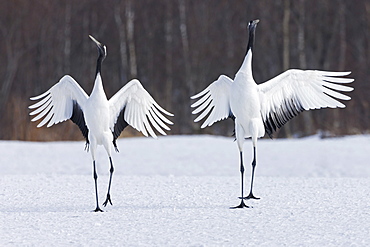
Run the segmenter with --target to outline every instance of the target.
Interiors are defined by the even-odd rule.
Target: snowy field
[[[258,156],[254,192],[261,200],[246,201],[253,208],[239,209],[228,209],[239,204],[240,186],[239,164],[237,147],[232,138],[205,136],[174,136],[162,137],[157,140],[146,138],[128,138],[117,141],[120,152],[113,155],[115,167],[111,195],[113,206],[107,206],[104,213],[91,212],[95,207],[94,189],[90,154],[84,151],[84,142],[65,142],[37,143],[13,141],[0,141],[0,246],[246,246],[370,246],[370,135],[326,139],[322,140],[316,137],[288,140],[260,140],[258,144]],[[100,202],[104,202],[109,176],[109,160],[101,146],[98,151],[99,196]],[[252,150],[249,139],[245,144],[246,188],[249,189],[250,169]]]

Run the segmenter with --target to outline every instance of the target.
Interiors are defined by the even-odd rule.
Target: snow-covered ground
[[[104,213],[91,213],[95,206],[91,154],[84,152],[84,142],[65,142],[37,143],[13,141],[0,141],[0,246],[217,246],[370,246],[370,135],[326,139],[322,140],[317,137],[287,140],[258,140],[258,155],[254,193],[262,200],[246,202],[254,208],[242,209],[228,209],[239,203],[240,185],[238,150],[232,138],[208,136],[174,136],[162,137],[157,140],[146,138],[133,138],[121,139],[117,142],[121,152],[113,155],[115,167],[111,194],[113,206],[107,206]],[[109,176],[109,160],[101,146],[98,151],[98,163],[100,202],[104,202]],[[252,151],[250,140],[245,143],[246,189],[249,190],[250,166]]]

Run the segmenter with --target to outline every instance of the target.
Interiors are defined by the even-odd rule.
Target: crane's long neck
[[[247,54],[248,52],[248,51],[253,49],[254,44],[255,40],[255,28],[257,27],[253,26],[255,27],[251,27],[249,30],[249,37],[247,49]]]
[[[246,54],[243,62],[241,66],[239,71],[252,74],[252,52],[254,44],[255,36],[255,27],[253,27],[249,29],[249,37]]]
[[[252,49],[249,49],[239,70],[241,72],[248,73],[252,74]]]
[[[96,94],[94,93],[103,92],[104,94],[104,90],[101,76],[100,72],[98,73],[97,74],[95,80],[94,86],[91,94]]]
[[[104,59],[102,54],[99,54],[99,56],[97,60],[96,75],[97,76],[99,74],[101,74],[101,68],[103,59]]]
[[[101,67],[103,59],[103,56],[100,55],[98,58],[97,63],[96,73],[94,86],[92,92],[92,94],[99,93],[104,93],[105,96],[105,94],[102,81],[101,74]]]

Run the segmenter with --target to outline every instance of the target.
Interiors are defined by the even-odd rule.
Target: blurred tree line
[[[69,121],[49,128],[36,129],[36,123],[31,123],[27,106],[31,104],[29,97],[42,93],[51,87],[65,74],[73,75],[89,95],[93,85],[97,54],[96,47],[87,36],[91,34],[107,46],[108,55],[103,64],[102,73],[106,93],[109,98],[132,78],[138,78],[160,105],[175,114],[171,134],[184,134],[203,133],[231,135],[233,128],[232,120],[220,122],[204,130],[199,129],[199,124],[193,123],[189,97],[203,89],[221,74],[225,74],[233,78],[244,57],[248,35],[246,27],[249,21],[258,17],[261,21],[257,27],[253,66],[255,80],[259,83],[267,80],[290,68],[342,71],[352,71],[355,90],[349,94],[352,98],[345,109],[316,110],[302,113],[282,128],[276,137],[301,136],[317,133],[333,135],[368,133],[370,129],[370,59],[370,0],[353,1],[337,0],[279,0],[273,1],[229,0],[106,0],[102,1],[94,0],[0,0],[0,104],[0,139],[39,140],[53,140],[82,139],[78,128]],[[124,135],[130,135],[135,132],[129,129]]]

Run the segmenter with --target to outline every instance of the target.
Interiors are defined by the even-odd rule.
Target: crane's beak
[[[103,45],[93,37],[94,36],[89,35],[89,38],[97,44],[95,45],[102,47]]]

